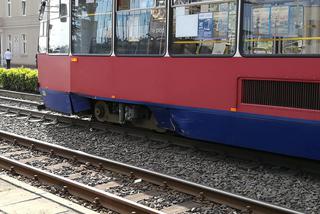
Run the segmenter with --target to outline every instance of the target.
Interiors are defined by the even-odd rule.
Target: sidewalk
[[[97,213],[72,202],[68,200],[64,199],[40,189],[38,189],[13,178],[9,177],[5,175],[0,175],[0,214],[97,214]]]

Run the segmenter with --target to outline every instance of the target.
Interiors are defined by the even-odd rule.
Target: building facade
[[[4,61],[3,59],[3,55],[6,49],[10,49],[13,55],[12,64],[17,66],[36,67],[36,61],[35,57],[37,52],[38,43],[39,27],[38,13],[39,7],[41,0],[0,0],[0,42],[1,64],[3,65]]]

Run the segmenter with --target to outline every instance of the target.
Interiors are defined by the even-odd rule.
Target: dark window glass
[[[49,25],[49,48],[48,52],[51,53],[61,53],[65,54],[69,53],[69,28],[70,30],[69,24],[68,7],[69,1],[67,0],[51,0],[50,3],[50,12],[49,18],[50,16]]]
[[[22,15],[26,15],[26,1],[24,0],[22,2]]]
[[[93,1],[83,0],[73,0],[72,11],[72,52],[80,54],[106,54],[111,53],[112,29],[112,0],[97,0]]]
[[[289,0],[285,1],[281,0],[258,0],[246,0],[244,3],[242,23],[242,53],[246,55],[291,55],[314,54],[320,54],[320,0],[298,0],[300,1]]]
[[[118,55],[164,55],[166,47],[166,15],[165,0],[118,0],[116,19],[116,43],[115,50]]]
[[[217,1],[204,1],[204,2],[192,0],[173,0],[173,17],[170,26],[171,39],[170,44],[170,54],[177,55],[205,56],[218,55],[231,55],[235,53],[236,47],[236,34],[237,12],[237,1],[233,0],[213,3]]]

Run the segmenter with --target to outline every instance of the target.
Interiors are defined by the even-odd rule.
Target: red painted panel
[[[39,77],[40,87],[55,90],[69,92],[71,91],[70,84],[70,60],[68,56],[49,56],[41,54],[37,55],[38,61]]]
[[[236,87],[236,81],[234,81],[232,87],[224,87],[225,83],[229,81],[229,75],[220,75],[221,71],[217,65],[210,60],[196,59],[149,58],[122,58],[110,57],[102,58],[79,57],[78,63],[72,63],[72,88],[75,92],[110,98],[114,96],[119,99],[126,99],[146,102],[150,102],[208,108],[215,106],[219,108],[224,108],[225,104],[230,101],[230,97],[224,96],[220,89],[223,88],[230,91]],[[236,67],[236,61],[229,59],[222,59],[226,64],[226,61]],[[234,75],[234,71],[230,70],[223,71]],[[219,81],[216,78],[220,74]],[[234,105],[236,101],[233,96]]]
[[[162,58],[152,57],[147,58],[139,57],[90,57],[80,56],[77,62],[71,62],[71,91],[77,93],[85,94],[93,96],[122,99],[194,107],[225,110],[230,110],[231,107],[237,107],[238,111],[279,116],[285,116],[294,118],[313,119],[320,120],[320,111],[309,111],[286,108],[274,108],[259,106],[239,105],[237,98],[238,93],[237,88],[238,78],[286,79],[320,81],[320,72],[316,69],[320,64],[320,59],[316,58],[200,58],[172,58],[166,57]],[[60,68],[65,70],[62,72],[69,73],[62,65],[63,63],[67,68],[65,60],[71,60],[67,57],[58,63],[58,59],[54,58],[51,62],[52,55],[42,58],[46,63],[46,68],[53,66],[50,70],[52,72],[58,68],[57,64],[62,63]],[[41,78],[42,84],[50,86],[53,89],[60,88],[59,82],[48,84],[49,80],[45,78],[47,73],[43,73]],[[63,75],[59,75],[59,81],[63,80]],[[48,78],[54,78],[54,76],[48,74]]]

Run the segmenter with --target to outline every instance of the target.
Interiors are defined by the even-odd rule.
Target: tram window
[[[214,0],[205,1],[183,0],[172,0],[173,14],[172,23],[170,23],[170,54],[175,55],[204,56],[229,55],[234,55],[236,48],[236,38],[237,4],[235,0],[223,1],[218,2]]]
[[[160,56],[165,54],[166,44],[166,5],[165,0],[117,0],[116,25],[115,51],[117,55],[149,55]]]
[[[72,52],[76,54],[111,54],[112,40],[112,0],[98,0],[94,1],[82,0],[72,0],[72,11]]]
[[[275,55],[279,56],[284,55],[301,55],[320,54],[320,0],[298,0],[300,1],[291,0],[286,1],[280,0],[262,0],[258,1],[254,0],[244,0],[244,12],[242,20],[242,53],[245,55]]]
[[[47,38],[48,40],[47,33],[47,20],[42,20],[40,23],[40,28],[39,41],[38,52],[41,53],[46,53],[47,51]]]
[[[69,28],[70,30],[69,24],[68,7],[69,5],[68,0],[52,0],[50,1],[49,18],[50,18],[49,23],[49,46],[48,53],[63,54],[68,54],[69,52]]]
[[[48,22],[48,8],[49,8],[45,3],[43,6],[40,22],[39,40],[38,41],[38,52],[41,53],[45,53],[47,52],[48,36],[47,32]]]

